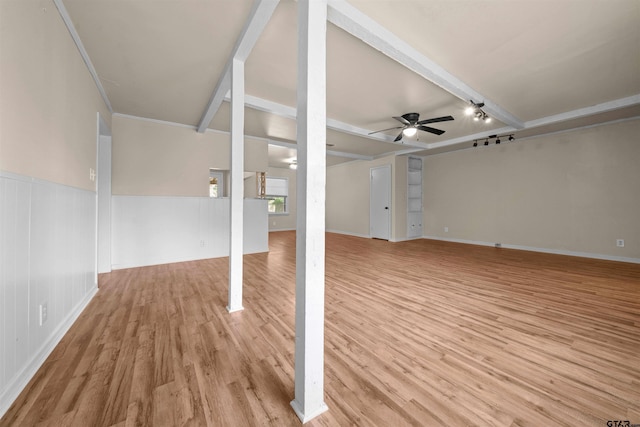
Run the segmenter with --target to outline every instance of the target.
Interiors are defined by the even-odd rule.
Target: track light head
[[[477,147],[478,145],[477,141],[474,141],[473,146],[473,147]]]
[[[470,104],[465,110],[465,115],[473,115],[474,122],[475,121],[483,120],[487,124],[491,122],[491,118],[481,109],[485,105],[484,102],[476,103],[472,100],[470,100]]]
[[[484,145],[487,146],[489,145],[489,140],[487,140],[489,139],[485,140]]]
[[[498,137],[495,142],[495,144],[500,144],[501,142],[502,141],[498,138],[500,137]]]
[[[513,135],[510,135],[508,139],[511,143],[512,140],[513,142],[514,140],[515,139]]]

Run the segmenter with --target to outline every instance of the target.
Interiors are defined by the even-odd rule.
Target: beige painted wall
[[[106,122],[110,123],[111,117],[75,45],[52,0],[26,1],[4,1],[0,2],[0,54],[0,170],[16,173],[74,187],[95,191],[95,182],[89,179],[89,168],[96,169],[97,112],[101,113]]]
[[[296,222],[297,218],[296,214],[297,210],[297,199],[296,194],[297,190],[296,181],[296,171],[288,168],[274,168],[270,167],[267,172],[267,177],[284,177],[288,178],[289,187],[288,208],[289,213],[286,215],[269,215],[269,230],[272,231],[296,229]]]
[[[640,119],[503,144],[426,157],[424,164],[424,234],[428,236],[521,246],[551,250],[605,255],[615,257],[640,258],[640,148],[638,137],[640,133]],[[616,247],[616,239],[625,239],[625,248]],[[446,225],[448,233],[443,232]]]
[[[392,207],[391,240],[398,240],[406,237],[406,187],[406,158],[392,156],[388,156],[371,161],[357,161],[338,164],[327,168],[326,230],[333,230],[350,234],[370,236],[370,220],[369,216],[370,202],[370,168],[390,164],[392,171]],[[401,175],[404,170],[404,179]],[[399,187],[404,183],[403,188]]]
[[[230,139],[229,134],[218,132],[198,133],[192,128],[114,115],[112,129],[113,138],[112,161],[112,192],[116,195],[192,196],[208,196],[209,169],[213,168],[227,170],[230,166]],[[245,171],[266,171],[268,164],[267,142],[247,137],[245,144]]]

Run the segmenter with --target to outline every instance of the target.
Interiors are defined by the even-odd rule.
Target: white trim
[[[544,253],[596,259],[631,263],[640,264],[640,258],[623,257],[610,255],[566,250],[534,247],[501,243],[501,248]],[[452,238],[444,238],[436,236],[430,236],[424,235],[423,239],[435,240],[466,244],[495,247],[496,243],[492,242],[477,241]]]
[[[304,424],[314,418],[325,412],[329,409],[327,405],[323,402],[316,410],[309,413],[305,414],[300,404],[296,400],[289,402],[298,417],[303,424]]]
[[[524,128],[522,121],[476,91],[461,80],[451,74],[435,62],[422,54],[403,40],[343,0],[329,0],[328,5],[328,21],[341,28],[392,59],[455,96],[467,102],[471,100],[485,103],[484,109],[488,114],[501,122],[518,129]]]
[[[527,129],[556,123],[570,120],[585,117],[635,105],[640,104],[640,94],[635,95],[591,106],[570,111],[525,122],[525,128]]]
[[[325,231],[329,233],[340,234],[345,235],[362,238],[369,239],[371,239],[371,236],[369,235],[357,233],[349,232],[341,230],[331,229],[326,229]]]
[[[268,232],[270,233],[274,232],[289,231],[296,231],[296,228],[277,228],[273,229],[269,229]]]
[[[197,132],[202,133],[207,129],[216,112],[217,112],[226,94],[231,89],[231,65],[234,60],[238,61],[245,62],[258,39],[269,21],[280,0],[258,0],[254,2],[252,9],[240,35],[237,40],[231,55],[207,105],[197,128]]]
[[[51,334],[48,340],[44,342],[36,353],[21,371],[14,377],[13,381],[9,383],[4,393],[0,394],[0,417],[2,417],[24,389],[40,368],[51,353],[69,330],[97,293],[99,289],[96,287],[90,294],[86,295],[84,299],[79,303],[73,311],[69,313],[53,334]]]
[[[424,238],[420,236],[417,237],[407,237],[390,239],[389,238],[389,242],[396,243],[414,240],[419,240]]]
[[[71,189],[78,191],[82,191],[94,194],[97,192],[94,190],[89,190],[85,188],[75,187],[68,185],[42,179],[28,176],[22,175],[7,171],[0,170],[0,177],[16,180],[29,183],[33,183],[43,185],[50,185],[52,184],[58,186]]]
[[[113,113],[113,109],[99,78],[97,73],[82,42],[64,5],[62,0],[53,0],[54,3],[58,10],[60,15],[68,30],[85,64],[95,83],[100,94],[110,113]]]

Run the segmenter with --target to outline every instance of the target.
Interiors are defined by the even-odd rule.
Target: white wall
[[[95,190],[95,182],[89,179],[89,168],[96,169],[96,111],[110,124],[111,115],[103,101],[55,5],[52,0],[4,1],[0,2],[0,154],[0,170],[19,174],[88,190]]]
[[[338,164],[327,168],[326,211],[326,227],[327,231],[365,237],[370,237],[370,168],[390,163],[392,172],[391,241],[404,240],[406,236],[406,193],[406,181],[407,166],[406,158],[391,155],[371,161],[356,161]]]
[[[638,186],[640,182],[640,143],[640,119],[627,121],[507,143],[424,157],[424,215],[425,235],[434,238],[494,244],[538,250],[603,258],[640,261],[640,200]],[[625,248],[616,248],[616,239],[625,239]]]
[[[229,256],[229,199],[222,199],[202,197],[116,196],[112,197],[112,268],[117,269],[209,258]],[[267,209],[266,200],[252,199],[244,199],[244,254],[268,251]]]
[[[0,171],[0,416],[4,413],[72,324],[97,290],[95,279],[95,242],[96,193]],[[48,307],[48,320],[39,326],[39,305],[45,301]]]
[[[0,172],[0,417],[3,414],[95,292],[96,206],[95,182],[90,179],[89,169],[96,170],[97,111],[110,125],[111,115],[52,0],[35,0],[31,1],[0,1]],[[46,299],[48,303],[48,321],[41,327],[38,322],[38,305]]]
[[[230,134],[222,132],[212,132],[198,133],[195,129],[168,123],[158,122],[118,115],[114,115],[112,125],[113,142],[112,147],[112,191],[114,195],[167,196],[185,196],[206,197],[209,193],[209,169],[213,168],[226,171],[230,169]],[[268,166],[268,145],[266,141],[248,137],[245,141],[244,171],[266,171]]]

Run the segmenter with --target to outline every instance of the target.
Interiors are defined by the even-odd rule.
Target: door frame
[[[372,220],[374,215],[373,196],[374,192],[373,183],[373,175],[375,170],[382,169],[387,169],[389,172],[389,178],[387,182],[388,188],[388,201],[389,211],[387,227],[388,239],[385,239],[390,241],[392,237],[391,235],[392,211],[392,193],[393,189],[392,182],[392,169],[391,164],[386,164],[381,166],[371,167],[370,170],[370,212],[369,233],[371,238],[375,238],[374,237],[371,232],[371,228]]]

